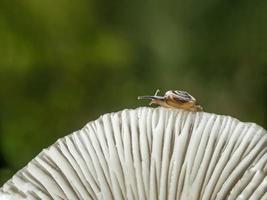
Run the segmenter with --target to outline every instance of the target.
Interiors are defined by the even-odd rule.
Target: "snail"
[[[172,90],[167,91],[164,96],[160,96],[156,95],[158,94],[160,90],[158,89],[154,95],[155,96],[139,96],[138,99],[149,99],[152,101],[148,104],[150,105],[155,104],[159,105],[163,107],[170,108],[182,109],[196,112],[197,111],[203,111],[203,107],[202,106],[198,104],[197,100],[191,95],[187,92],[186,91]]]

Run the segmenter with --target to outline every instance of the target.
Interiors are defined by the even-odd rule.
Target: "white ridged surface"
[[[89,123],[82,129],[59,140],[54,144],[43,151],[25,167],[13,176],[0,190],[0,199],[64,199],[68,200],[83,199],[101,199],[106,200],[113,199],[117,200],[124,199],[134,200],[145,199],[154,200],[158,199],[163,200],[167,199],[174,200],[267,200],[267,133],[263,128],[251,123],[242,123],[234,118],[201,112],[197,113],[161,108],[154,109],[150,108],[140,108],[133,110],[126,110],[116,113],[107,114],[94,121]]]

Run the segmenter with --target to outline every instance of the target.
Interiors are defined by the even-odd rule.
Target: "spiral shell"
[[[267,200],[267,131],[253,123],[243,123],[231,117],[201,112],[190,112],[177,109],[155,108],[157,109],[143,107],[132,110],[125,110],[115,113],[105,114],[95,121],[90,122],[80,130],[60,139],[56,143],[45,149],[7,182],[3,186],[0,190],[0,199],[61,199],[72,200],[79,199],[122,200],[126,199],[133,200],[217,200]]]

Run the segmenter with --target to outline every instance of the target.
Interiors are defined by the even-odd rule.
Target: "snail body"
[[[138,99],[149,99],[152,101],[148,104],[150,105],[155,104],[159,105],[163,107],[170,108],[182,109],[196,112],[197,111],[202,111],[203,109],[203,107],[202,106],[198,104],[197,100],[191,95],[187,92],[186,91],[174,90],[170,90],[166,92],[164,96],[159,96],[157,95],[159,91],[158,89],[155,94],[152,96],[139,96]]]

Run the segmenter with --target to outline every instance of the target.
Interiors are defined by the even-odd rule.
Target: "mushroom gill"
[[[0,199],[60,199],[72,200],[79,199],[122,200],[126,199],[133,200],[229,200],[267,200],[267,131],[255,124],[241,122],[231,117],[201,112],[191,112],[175,109],[141,107],[133,110],[125,110],[115,113],[105,114],[98,119],[89,123],[80,130],[62,138],[39,154],[0,188]]]

